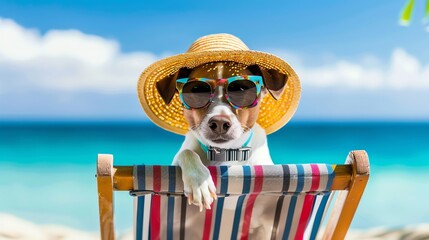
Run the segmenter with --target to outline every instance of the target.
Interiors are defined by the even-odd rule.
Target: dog
[[[269,151],[265,130],[256,123],[261,100],[268,93],[276,100],[281,96],[287,81],[287,75],[274,70],[263,69],[257,65],[248,66],[234,62],[211,62],[192,69],[182,68],[176,73],[160,80],[156,86],[158,91],[165,103],[169,104],[177,90],[177,83],[179,79],[207,78],[216,80],[230,78],[236,76],[261,76],[263,85],[258,96],[248,96],[244,95],[237,101],[247,101],[246,98],[255,98],[255,106],[239,108],[232,106],[225,95],[224,84],[217,84],[214,89],[214,94],[208,104],[194,108],[187,106],[184,102],[183,114],[190,128],[180,149],[175,156],[172,164],[181,167],[185,194],[188,198],[188,202],[198,206],[201,212],[204,208],[209,209],[212,202],[217,199],[215,186],[209,172],[207,166],[214,165],[246,164],[251,165],[269,165],[273,164]],[[242,161],[216,161],[210,159],[205,148],[210,148],[211,154],[227,149],[241,149],[246,143],[246,149],[251,149],[249,155]],[[188,89],[187,97],[197,105],[201,103],[191,99],[194,95],[206,92],[197,89],[195,93]],[[243,90],[239,88],[237,91]]]

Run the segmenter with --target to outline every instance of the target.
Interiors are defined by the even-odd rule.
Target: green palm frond
[[[414,0],[409,0],[405,6],[402,12],[401,11],[400,20],[400,24],[406,26],[410,24],[412,14],[414,6]],[[429,3],[429,0],[428,1]]]
[[[425,15],[424,15],[427,22],[429,19],[429,0],[426,1]]]

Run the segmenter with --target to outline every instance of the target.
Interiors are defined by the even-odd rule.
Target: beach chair
[[[369,177],[369,161],[365,151],[351,151],[348,156],[345,164],[338,165],[324,164],[294,164],[263,166],[224,166],[208,167],[217,188],[218,200],[213,203],[210,210],[199,211],[198,207],[187,204],[187,200],[184,196],[180,168],[175,166],[149,166],[145,165],[127,166],[113,166],[113,155],[99,154],[97,162],[97,180],[100,218],[101,238],[105,240],[115,239],[113,211],[113,191],[129,191],[135,198],[135,212],[134,217],[135,239],[306,239],[344,239],[364,190]],[[336,199],[328,218],[323,233],[319,229],[328,211],[329,199],[338,192]]]

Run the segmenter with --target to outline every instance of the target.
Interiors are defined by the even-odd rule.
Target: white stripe
[[[167,237],[167,221],[168,203],[168,197],[166,196],[162,196],[161,194],[160,201],[160,239],[166,239]]]
[[[297,166],[295,165],[289,165],[290,173],[290,181],[289,192],[296,192],[297,188]]]
[[[243,189],[243,167],[240,165],[236,165],[238,166],[232,166],[228,168],[228,176],[238,176],[236,177],[228,177],[228,192],[231,193],[242,193]]]
[[[311,165],[309,164],[305,164],[303,165],[304,173],[304,183],[302,192],[306,192],[310,191],[312,185],[312,181],[313,177],[312,176],[312,172]]]
[[[151,166],[145,166],[145,189],[149,190],[153,190],[153,167]]]
[[[203,235],[205,216],[205,209],[201,212],[199,212],[199,207],[195,205],[188,205],[186,211],[185,235],[185,239],[201,239]]]
[[[265,192],[274,192],[278,193],[281,192],[283,185],[283,167],[280,165],[274,166],[276,165],[264,165],[263,168],[264,176],[270,175],[269,176],[271,177],[264,177],[263,180],[263,186],[262,191]]]
[[[225,198],[223,210],[222,208],[222,215],[220,224],[219,235],[219,239],[230,239],[231,237],[232,230],[235,212],[236,207],[238,198],[238,196],[232,196],[234,197],[229,197]]]
[[[176,175],[175,188],[175,192],[177,192],[182,193],[184,189],[183,181],[181,175],[182,177],[182,172],[180,167],[177,167],[176,170]]]
[[[169,186],[168,187],[169,183],[168,167],[161,167],[161,174],[160,172],[161,182],[160,191],[163,192],[168,192]]]
[[[133,239],[136,239],[137,235],[137,215],[138,215],[137,213],[138,197],[134,197],[133,202],[133,210],[134,208],[133,215],[133,230],[134,228],[133,235]],[[135,182],[134,183],[135,185]]]
[[[174,203],[174,207],[173,226],[173,239],[179,239],[180,237],[180,225],[181,213],[181,209],[182,199],[187,202],[187,198],[177,197],[175,197]]]
[[[276,212],[276,205],[278,200],[278,196],[268,195],[258,195],[254,203],[254,207],[252,212],[250,228],[249,229],[249,239],[262,239],[269,238],[271,235],[274,221],[274,217]],[[257,235],[252,235],[252,232],[259,234]]]
[[[326,189],[328,182],[329,177],[328,174],[328,169],[326,165],[324,164],[318,164],[320,173],[320,180],[319,191],[324,190]]]
[[[146,195],[144,203],[144,210],[143,223],[144,223],[142,227],[143,234],[142,235],[142,239],[149,239],[148,235],[149,231],[149,225],[150,213],[151,199],[151,195]]]

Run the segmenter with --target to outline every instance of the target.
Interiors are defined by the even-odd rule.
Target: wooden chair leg
[[[353,173],[350,185],[348,190],[342,191],[339,194],[333,206],[332,212],[328,220],[326,228],[322,239],[344,239],[346,235],[363,193],[369,178],[369,161],[367,153],[362,150],[350,152],[346,161],[346,164],[352,164],[353,169]]]
[[[98,194],[99,210],[100,222],[100,231],[102,240],[115,240],[114,222],[113,201],[113,155],[107,154],[99,154],[97,161],[97,174],[96,176],[97,180]]]

